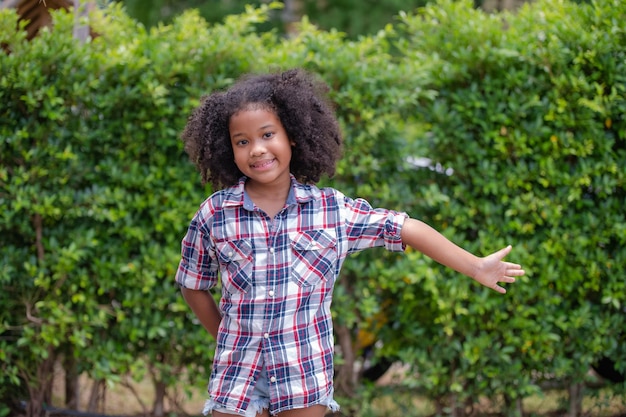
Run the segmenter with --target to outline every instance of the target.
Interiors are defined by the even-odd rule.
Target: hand
[[[505,283],[512,283],[517,280],[513,277],[525,275],[525,272],[520,265],[501,260],[511,251],[512,247],[510,245],[481,259],[473,276],[477,282],[502,294],[506,293],[506,290],[498,284],[502,282]]]

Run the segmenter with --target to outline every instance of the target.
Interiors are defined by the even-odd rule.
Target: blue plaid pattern
[[[247,409],[256,379],[265,366],[270,383],[270,409],[272,413],[319,404],[333,394],[333,331],[330,311],[333,287],[346,256],[364,249],[382,246],[391,251],[404,251],[400,231],[407,214],[384,209],[375,209],[364,199],[351,199],[334,189],[301,184],[292,177],[292,186],[285,208],[272,219],[255,206],[244,191],[245,177],[237,185],[217,192],[204,201],[195,215],[182,242],[182,256],[176,277],[177,284],[190,289],[208,290],[216,286],[220,275],[222,296],[219,306],[223,316],[219,331],[209,390],[211,401],[241,414]]]

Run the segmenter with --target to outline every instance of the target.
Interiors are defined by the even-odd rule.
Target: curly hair
[[[229,123],[231,116],[239,111],[249,109],[266,109],[275,113],[281,122],[289,138],[295,145],[292,149],[290,171],[298,181],[305,183],[318,183],[323,173],[331,177],[335,174],[336,163],[341,156],[342,146],[341,130],[332,105],[327,95],[329,88],[324,82],[301,69],[292,69],[281,73],[255,75],[249,74],[241,78],[225,92],[219,91],[203,97],[200,104],[190,116],[181,136],[186,152],[201,174],[202,184],[211,183],[215,189],[236,184],[243,174],[236,166],[229,133]]]

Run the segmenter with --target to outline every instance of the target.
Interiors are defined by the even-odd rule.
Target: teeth
[[[273,162],[273,160],[267,160],[269,161],[264,161],[260,163],[254,164],[253,167],[257,168],[261,168],[267,166]]]

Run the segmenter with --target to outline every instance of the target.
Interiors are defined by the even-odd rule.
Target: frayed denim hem
[[[218,406],[213,400],[209,399],[205,402],[205,404],[202,413],[204,416],[208,416],[213,410],[214,409]]]
[[[335,412],[339,411],[340,407],[338,403],[334,400],[334,389],[331,387],[330,391],[327,396],[322,398],[317,404],[324,406],[326,406],[330,411]]]
[[[269,400],[261,398],[257,398],[251,400],[246,411],[242,414],[234,411],[229,410],[221,406],[211,399],[208,399],[205,404],[202,414],[206,416],[210,415],[213,410],[218,411],[224,413],[235,415],[240,415],[244,417],[256,417],[257,415],[262,413],[264,409],[268,409],[269,405]]]
[[[247,411],[246,409],[245,417],[256,417],[256,415],[262,413],[264,409],[269,409],[269,399],[258,398],[256,399],[252,399],[249,404]]]
[[[235,415],[240,415],[244,417],[256,417],[256,415],[262,413],[264,410],[269,408],[269,400],[262,398],[255,398],[250,401],[248,408],[243,414],[229,410],[221,406],[211,399],[208,399],[205,403],[202,413],[205,417],[209,415],[215,410],[224,413]],[[334,399],[332,395],[331,395],[319,403],[319,404],[327,407],[330,411],[335,412],[339,411],[340,407],[338,403]]]
[[[327,404],[323,404],[321,405],[326,405],[330,411],[335,412],[339,411],[340,407],[338,403],[331,397]]]

